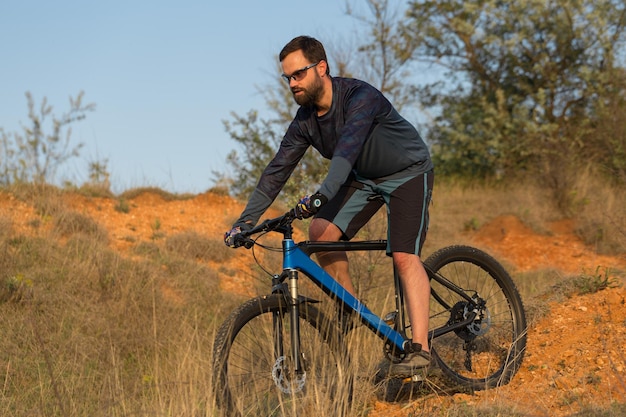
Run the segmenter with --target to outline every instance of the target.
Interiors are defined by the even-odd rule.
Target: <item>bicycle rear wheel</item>
[[[476,309],[476,305],[468,301],[431,277],[430,328],[437,328],[462,321],[477,311],[477,318],[469,325],[443,335],[432,340],[433,354],[444,374],[458,384],[477,390],[491,388],[508,383],[521,365],[526,345],[526,337],[527,329],[524,308],[519,294],[509,274],[493,257],[478,249],[466,246],[451,246],[439,250],[426,259],[425,264],[434,272],[462,289],[464,293],[484,302],[483,307]]]
[[[347,415],[352,393],[352,380],[347,352],[337,326],[329,321],[317,308],[307,303],[300,304],[300,349],[304,362],[305,374],[296,375],[291,358],[291,335],[289,309],[283,295],[275,295],[251,299],[235,310],[219,329],[214,343],[213,373],[214,389],[218,406],[228,416],[291,416],[314,415]]]

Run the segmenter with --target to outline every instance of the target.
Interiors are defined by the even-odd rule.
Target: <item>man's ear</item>
[[[321,77],[325,75],[327,71],[328,65],[326,61],[325,60],[321,60],[317,66],[315,67],[318,72],[318,75]]]

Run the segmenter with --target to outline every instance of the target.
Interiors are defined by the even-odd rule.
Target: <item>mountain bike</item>
[[[226,415],[257,416],[313,415],[320,402],[332,403],[332,415],[346,415],[353,395],[355,373],[345,339],[352,326],[346,326],[342,321],[347,315],[382,339],[382,354],[389,362],[403,360],[411,346],[410,327],[404,306],[404,298],[398,275],[394,270],[395,296],[395,310],[381,318],[345,289],[310,257],[313,253],[335,251],[383,251],[388,246],[386,240],[374,240],[335,242],[294,242],[292,222],[296,219],[291,211],[281,216],[264,221],[252,229],[237,236],[236,246],[252,249],[261,235],[271,232],[282,233],[282,271],[272,276],[271,293],[248,300],[234,310],[217,331],[213,351],[213,379],[217,405]],[[510,276],[500,263],[483,251],[467,246],[454,245],[436,251],[423,262],[431,283],[429,340],[433,360],[444,376],[455,383],[473,390],[487,389],[508,383],[521,365],[526,345],[526,318],[521,298]],[[327,313],[322,300],[301,295],[299,279],[303,275],[322,290],[343,314]]]

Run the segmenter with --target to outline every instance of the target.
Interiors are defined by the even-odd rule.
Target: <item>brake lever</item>
[[[247,236],[242,236],[243,233],[240,233],[234,236],[234,247],[236,248],[243,247],[247,249],[250,249],[254,244],[254,240],[253,240]]]

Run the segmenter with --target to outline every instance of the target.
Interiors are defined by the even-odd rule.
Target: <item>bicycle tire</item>
[[[292,369],[285,369],[282,365],[290,363],[287,359],[290,355],[289,308],[283,295],[275,294],[249,300],[234,311],[222,325],[216,335],[213,352],[213,380],[218,408],[227,416],[255,416],[346,415],[352,398],[353,378],[349,368],[349,360],[346,348],[336,323],[330,321],[313,305],[306,303],[300,304],[300,339],[301,350],[306,362],[306,380],[288,381],[293,374]],[[283,331],[284,355],[279,357],[275,353],[273,338],[274,317],[282,318]],[[283,392],[291,390],[298,392]]]
[[[432,348],[433,356],[444,375],[459,385],[475,390],[488,389],[507,384],[521,366],[526,348],[527,328],[524,307],[518,291],[509,274],[497,260],[481,250],[467,246],[456,245],[440,249],[426,259],[425,264],[434,272],[441,275],[471,295],[475,292],[487,302],[482,319],[463,329],[445,334],[432,340]],[[458,295],[431,278],[430,327],[435,328],[456,320],[461,320],[466,313],[463,309],[466,302]]]

